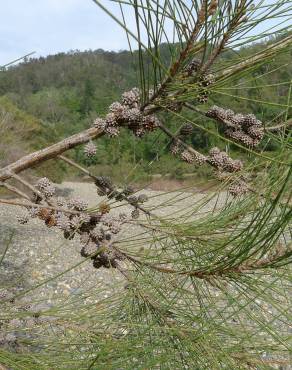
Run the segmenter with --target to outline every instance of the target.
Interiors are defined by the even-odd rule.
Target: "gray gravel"
[[[0,268],[0,275],[1,281],[10,285],[16,284],[19,289],[27,289],[42,283],[77,264],[82,263],[64,275],[52,280],[35,291],[39,297],[46,297],[49,304],[56,295],[63,294],[68,295],[73,294],[85,280],[87,287],[102,283],[107,289],[102,293],[106,296],[112,292],[117,282],[123,280],[121,274],[113,269],[109,270],[103,268],[97,270],[93,268],[91,263],[80,256],[80,245],[77,238],[70,240],[64,239],[61,231],[56,228],[48,229],[40,219],[30,219],[28,224],[22,225],[17,222],[17,216],[26,213],[23,208],[16,206],[2,205],[0,207],[0,256],[2,255],[9,240],[10,245]],[[146,207],[153,209],[153,213],[159,217],[170,218],[185,214],[188,208],[193,206],[195,202],[202,199],[202,193],[192,194],[178,191],[166,193],[146,190],[150,200],[146,203]],[[90,183],[81,183],[66,182],[57,186],[59,195],[72,197],[79,196],[88,201],[90,207],[96,207],[104,198],[98,196],[94,185]],[[121,237],[138,234],[141,230],[136,226],[127,226],[121,233]],[[130,213],[133,208],[127,205],[122,207],[120,203],[115,203],[112,212],[117,214],[121,212]],[[212,199],[207,206],[203,206],[202,212],[214,206],[219,199]],[[219,203],[223,202],[225,195],[220,198]],[[140,219],[144,218],[143,214]]]

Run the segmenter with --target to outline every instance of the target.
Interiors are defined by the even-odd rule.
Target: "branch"
[[[219,44],[213,51],[209,57],[207,61],[202,67],[200,71],[201,74],[205,73],[211,66],[214,62],[215,60],[224,48],[229,39],[232,35],[233,32],[240,23],[241,22],[241,18],[243,15],[246,8],[246,1],[244,0],[239,3],[238,7],[235,11],[235,14],[233,19],[231,20],[230,25],[228,29],[223,35],[221,42]]]
[[[183,271],[179,270],[169,267],[165,267],[157,265],[141,260],[129,255],[125,252],[115,247],[116,250],[123,255],[126,259],[135,264],[141,265],[157,271],[163,273],[169,274],[186,275],[192,277],[196,277],[200,279],[208,279],[211,277],[223,277],[229,274],[236,273],[236,274],[249,273],[258,269],[273,268],[272,263],[277,260],[281,257],[285,255],[285,250],[279,249],[274,255],[270,257],[262,258],[256,262],[244,263],[240,265],[226,268],[211,270],[195,270]]]
[[[53,158],[62,153],[79,145],[87,142],[95,138],[99,137],[103,135],[103,131],[99,129],[95,128],[90,128],[86,130],[65,139],[44,149],[35,152],[25,156],[13,163],[7,166],[0,170],[0,181],[2,182],[7,180],[12,177],[13,173],[15,174],[20,172],[24,170],[35,166],[42,162]]]
[[[4,199],[0,199],[0,203],[5,204],[13,205],[17,206],[38,208],[43,209],[48,209],[52,210],[66,213],[70,214],[79,215],[83,213],[89,214],[90,213],[64,209],[64,208],[46,205],[42,205],[30,202],[24,202],[13,200]]]
[[[180,144],[186,149],[190,152],[198,156],[204,156],[199,152],[197,151],[187,144],[182,140],[176,136],[172,134],[172,132],[165,126],[160,122],[159,127],[164,133],[172,139]],[[215,166],[209,161],[208,160],[206,156],[206,163],[210,164],[211,166]]]
[[[268,132],[271,131],[275,131],[281,128],[285,127],[289,128],[288,127],[292,126],[292,119],[274,126],[266,127],[264,127],[264,131]],[[215,119],[211,117],[207,117],[205,112],[194,106],[189,103],[184,103],[184,107],[185,107],[205,117],[209,119],[215,120],[216,124],[217,123],[219,122]]]
[[[251,57],[247,58],[244,62],[238,63],[233,66],[229,68],[228,67],[223,70],[217,80],[229,77],[240,71],[245,69],[258,63],[272,56],[277,52],[292,43],[292,35],[290,35],[285,38],[273,44],[269,47],[268,47],[263,51],[256,54]]]
[[[201,8],[199,12],[197,21],[184,49],[180,53],[178,58],[171,66],[169,70],[169,74],[161,84],[158,90],[153,94],[149,100],[145,105],[141,107],[141,112],[151,103],[158,97],[159,97],[166,87],[172,80],[180,68],[182,64],[188,56],[190,51],[192,49],[194,42],[197,37],[206,18],[206,0],[203,0]]]
[[[265,127],[265,131],[275,131],[279,129],[284,127],[288,128],[288,127],[292,126],[292,119],[289,120],[283,123],[279,124],[275,126]]]
[[[12,172],[11,177],[18,181],[33,192],[38,198],[44,201],[49,205],[53,205],[52,202],[45,198],[41,192],[35,187],[25,180],[23,179],[19,176],[13,173]]]

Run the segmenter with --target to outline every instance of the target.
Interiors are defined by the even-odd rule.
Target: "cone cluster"
[[[83,211],[87,209],[88,207],[88,202],[84,200],[80,197],[76,197],[74,198],[70,198],[67,203],[67,206],[71,209],[73,209],[77,211]]]
[[[178,102],[172,101],[167,103],[167,109],[173,112],[181,112],[181,111],[183,107],[183,103],[182,102]]]
[[[47,198],[51,198],[55,193],[56,190],[55,187],[48,178],[44,177],[40,179],[37,181],[36,186],[41,193]]]
[[[205,104],[208,100],[210,93],[208,89],[208,87],[215,83],[215,76],[214,74],[207,71],[204,73],[200,73],[200,68],[202,64],[202,61],[196,58],[195,58],[184,68],[183,73],[183,77],[187,78],[192,76],[196,78],[198,86],[198,90],[196,98],[197,102],[201,104]],[[198,73],[198,76],[196,76],[196,73]]]
[[[213,148],[209,150],[208,162],[213,166],[220,171],[224,171],[232,173],[233,172],[237,172],[241,170],[243,166],[243,163],[239,160],[234,160],[225,152],[216,147]]]
[[[122,258],[112,247],[114,241],[114,237],[121,232],[123,224],[132,218],[139,218],[139,204],[145,203],[148,199],[147,195],[143,194],[136,196],[132,195],[135,190],[129,186],[119,191],[115,187],[110,178],[104,176],[96,177],[96,184],[103,195],[120,201],[126,199],[135,208],[130,215],[122,213],[117,217],[110,215],[111,207],[106,201],[100,202],[97,213],[87,213],[88,203],[80,197],[66,199],[61,197],[51,198],[51,204],[61,208],[57,210],[45,207],[27,207],[27,213],[19,216],[19,222],[23,224],[27,223],[29,219],[37,217],[45,223],[47,227],[56,227],[62,231],[66,239],[73,239],[76,235],[80,234],[81,251],[81,255],[85,257],[90,257],[93,261],[93,266],[97,268],[103,266],[108,268],[117,266],[117,260]],[[36,185],[42,193],[53,186],[48,178],[40,178]],[[42,202],[41,198],[38,203]]]
[[[188,77],[192,75],[196,72],[197,72],[201,64],[201,60],[195,58],[185,67],[184,71]]]
[[[101,176],[96,178],[96,184],[98,187],[98,194],[101,196],[106,196],[110,199],[114,199],[117,201],[121,201],[126,200],[135,208],[133,211],[134,218],[139,218],[139,211],[138,209],[139,205],[144,203],[148,201],[148,196],[145,194],[141,194],[137,196],[132,194],[134,193],[134,189],[130,186],[126,186],[121,190],[117,190],[110,179],[104,176]],[[110,207],[105,201],[99,205],[99,211],[104,214],[110,212]]]
[[[140,91],[138,88],[134,88],[129,91],[123,93],[121,102],[115,102],[110,105],[108,113],[104,119],[98,118],[94,121],[93,126],[106,132],[111,137],[119,136],[120,126],[126,126],[133,132],[135,136],[140,137],[146,133],[153,130],[159,126],[159,120],[154,114],[146,115],[142,114],[139,108],[141,103],[140,98]]]
[[[197,100],[200,104],[204,104],[208,102],[209,94],[210,96],[210,89],[209,91],[208,87],[215,83],[215,77],[214,75],[210,73],[207,73],[200,76],[198,83],[199,88],[198,91],[197,96]]]
[[[204,87],[210,86],[210,85],[214,84],[215,80],[215,75],[211,73],[203,73],[199,80],[199,86]]]
[[[173,140],[173,141],[170,146],[170,150],[173,155],[179,155],[182,160],[190,164],[194,164],[201,165],[205,163],[207,159],[205,156],[197,152],[186,149],[183,145],[179,140]]]
[[[180,132],[179,132],[181,136],[188,136],[192,134],[193,132],[193,125],[191,123],[187,123],[185,124],[180,128]]]
[[[92,142],[87,143],[84,147],[84,154],[89,158],[94,157],[96,155],[97,149],[94,143]]]
[[[243,181],[239,180],[235,180],[229,187],[228,190],[232,196],[237,197],[245,194],[249,191],[248,188],[247,184]]]
[[[215,105],[206,113],[206,116],[215,119],[219,122],[223,123],[225,128],[224,132],[226,136],[248,147],[254,147],[258,145],[261,141],[264,135],[264,130],[262,122],[256,118],[253,114],[246,114],[248,115],[234,113],[232,110],[219,107]]]

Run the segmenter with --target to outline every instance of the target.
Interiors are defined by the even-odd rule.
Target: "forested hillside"
[[[18,65],[0,72],[1,116],[0,128],[2,140],[0,151],[0,160],[1,164],[11,161],[25,152],[55,141],[89,126],[96,117],[105,113],[108,106],[119,98],[121,93],[138,84],[137,67],[129,51],[111,52],[97,50],[84,52],[73,51],[36,59],[29,59]],[[290,82],[292,78],[291,51],[282,54],[277,60],[271,60],[252,72],[253,78],[246,79],[243,74],[242,79],[230,82],[230,88],[213,88],[207,104],[199,107],[203,109],[218,102],[237,112],[252,112],[265,123],[281,121],[281,116],[284,112]],[[151,172],[168,173],[178,176],[183,172],[190,171],[189,167],[179,161],[170,160],[167,149],[168,139],[154,133],[142,139],[133,138],[127,132],[114,139],[103,138],[99,141],[97,157],[88,161],[80,149],[75,150],[72,155],[80,161],[93,166],[99,173],[114,174],[118,178],[130,171],[133,165],[139,163],[136,174],[143,177]],[[263,48],[263,44],[255,44],[254,46],[237,51],[229,50],[220,62],[223,69],[230,59],[239,61],[244,57]],[[193,145],[203,151],[207,150],[217,139],[196,128],[191,138]],[[200,123],[213,130],[217,130],[213,122],[201,116],[197,116]],[[54,180],[61,180],[65,170],[60,168],[54,172]],[[166,61],[171,57],[165,45],[161,45],[161,53]],[[164,118],[174,125],[181,123],[170,114]],[[18,137],[18,146],[14,149],[11,138]],[[265,143],[267,150],[273,150],[273,145]],[[240,149],[231,147],[235,153]]]

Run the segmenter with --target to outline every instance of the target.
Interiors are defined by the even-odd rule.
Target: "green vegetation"
[[[95,117],[104,115],[109,105],[120,98],[121,93],[137,85],[137,69],[136,65],[137,53],[132,54],[128,51],[114,52],[98,50],[84,52],[76,51],[35,59],[31,59],[0,73],[1,110],[11,116],[18,115],[17,121],[23,121],[23,125],[17,123],[17,127],[22,127],[23,134],[12,130],[7,135],[20,140],[21,154],[29,149],[42,147],[90,126]],[[114,176],[115,181],[124,181],[123,176],[136,164],[135,181],[146,178],[153,173],[169,174],[179,179],[183,173],[198,171],[172,157],[167,149],[170,139],[160,134],[154,133],[142,139],[138,139],[125,132],[119,138],[113,139],[103,138],[98,141],[98,152],[96,158],[87,160],[80,147],[72,152],[73,158],[90,167],[93,172]],[[291,51],[279,55],[245,76],[245,71],[228,87],[214,87],[207,106],[218,103],[237,112],[247,113],[252,112],[265,123],[281,121],[286,98],[289,88],[289,82],[292,78]],[[238,51],[229,50],[220,58],[222,67],[230,63],[240,62],[244,58],[263,49],[266,42],[243,48]],[[212,146],[221,144],[216,137],[196,127],[190,140],[195,148],[205,152]],[[215,124],[204,117],[188,112],[184,117],[196,120],[202,126],[210,130],[218,130]],[[50,167],[50,174],[55,181],[61,181],[66,172],[62,166]],[[171,114],[164,113],[165,121],[174,127],[178,127],[183,122],[182,118],[175,117]],[[8,162],[16,158],[15,148],[10,144],[10,150],[2,153]],[[161,59],[167,61],[170,57],[167,47],[164,43],[160,47]],[[268,151],[276,149],[275,142],[263,143]],[[228,149],[234,151],[236,156],[239,149],[233,145]],[[15,122],[12,118],[10,125],[15,126]],[[200,174],[204,176],[204,170],[200,169]],[[28,133],[30,140],[25,139]],[[257,104],[262,101],[267,104]],[[37,130],[37,136],[32,130]],[[277,81],[284,81],[280,85]]]

